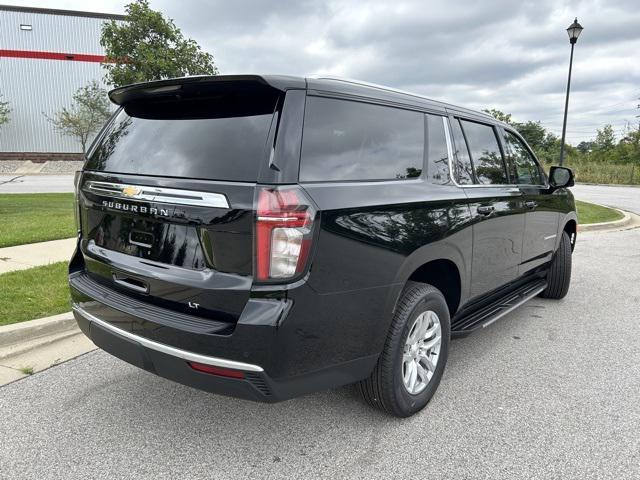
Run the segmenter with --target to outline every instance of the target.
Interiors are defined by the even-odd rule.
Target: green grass
[[[580,201],[576,201],[576,205],[578,217],[578,224],[585,224],[605,222],[613,221],[622,219],[623,215],[619,212],[613,209],[590,203]]]
[[[34,368],[30,366],[24,366],[26,367],[22,367],[19,369],[23,374],[28,375],[33,375],[34,371]]]
[[[74,209],[73,193],[52,193],[50,194],[0,194],[0,248],[17,245],[73,237],[75,233]]]
[[[67,281],[67,262],[59,262],[54,264],[0,274],[0,325],[6,325],[62,313],[70,310],[69,292]]]

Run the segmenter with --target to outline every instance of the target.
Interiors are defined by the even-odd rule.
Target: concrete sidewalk
[[[81,333],[71,312],[45,318],[3,326],[0,326],[0,386],[48,368],[95,349],[93,342]]]
[[[0,274],[12,271],[26,269],[34,267],[62,261],[69,261],[75,248],[76,242],[76,238],[64,239],[16,246],[10,247],[0,248]]]

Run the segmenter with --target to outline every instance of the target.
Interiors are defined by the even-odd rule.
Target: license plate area
[[[95,246],[153,261],[195,270],[202,270],[206,268],[206,261],[200,242],[196,225],[173,223],[166,221],[136,217],[135,215],[92,209],[87,210],[87,240],[95,242]]]
[[[151,233],[138,230],[131,230],[129,234],[129,242],[132,244],[143,248],[150,249],[153,247],[154,239],[154,235]]]

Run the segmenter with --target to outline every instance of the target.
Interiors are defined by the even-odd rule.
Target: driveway
[[[327,391],[273,405],[258,404],[204,393],[157,377],[97,351],[0,388],[0,479],[166,478],[322,478],[589,479],[640,479],[640,323],[637,318],[640,295],[640,229],[605,234],[588,232],[580,235],[575,254],[573,283],[569,295],[562,301],[536,299],[475,335],[453,342],[450,360],[438,392],[424,411],[407,420],[392,419],[365,406],[350,387]]]

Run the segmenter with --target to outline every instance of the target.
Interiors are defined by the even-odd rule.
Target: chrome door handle
[[[482,215],[490,215],[495,209],[495,207],[494,206],[490,206],[485,205],[477,207],[477,212]]]

